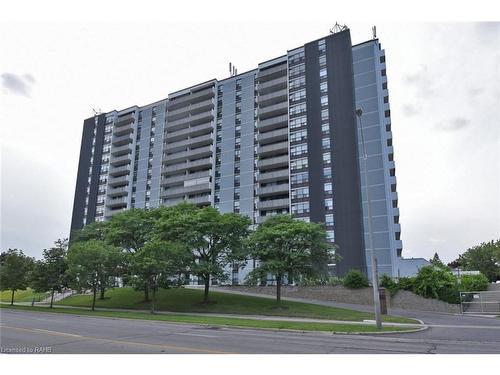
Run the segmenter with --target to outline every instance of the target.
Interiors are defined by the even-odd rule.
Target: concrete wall
[[[366,305],[372,305],[373,301],[372,288],[351,289],[340,286],[319,286],[307,287],[285,286],[282,289],[282,296],[286,297],[312,299],[316,300],[343,303]],[[408,310],[431,311],[435,312],[456,313],[460,313],[460,306],[450,304],[434,299],[427,299],[408,291],[399,291],[392,299],[387,291],[386,295],[388,308],[398,308]],[[224,288],[243,292],[264,294],[269,295],[276,295],[276,286],[255,287],[243,286],[229,286]]]

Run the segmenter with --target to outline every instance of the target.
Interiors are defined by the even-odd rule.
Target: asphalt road
[[[323,333],[306,333],[244,329],[232,329],[148,321],[83,316],[2,309],[0,319],[0,346],[3,353],[22,350],[58,353],[186,353],[201,354],[246,353],[305,353],[386,353],[500,353],[500,319],[478,318],[482,328],[451,327],[432,328],[423,332],[401,335],[335,335]],[[432,335],[434,330],[455,331],[464,330],[466,339],[454,339],[452,333],[448,339]],[[486,339],[474,337],[476,331],[488,332]],[[474,326],[478,326],[476,320],[471,320]]]

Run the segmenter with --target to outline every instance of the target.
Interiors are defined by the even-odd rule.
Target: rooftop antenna
[[[92,108],[92,110],[94,114],[94,116],[96,116],[102,113],[101,109],[100,108],[96,110],[97,109]]]
[[[348,30],[348,27],[345,25],[340,25],[337,21],[334,26],[329,30],[331,34],[333,34]]]
[[[231,76],[232,74],[232,64],[233,63],[229,62],[229,72]]]
[[[372,28],[373,39],[377,39],[376,32],[376,28],[375,24]]]

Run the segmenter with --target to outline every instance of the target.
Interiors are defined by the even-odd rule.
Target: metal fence
[[[489,314],[500,315],[500,291],[484,291],[480,292],[460,292],[461,308],[461,312],[464,314]]]

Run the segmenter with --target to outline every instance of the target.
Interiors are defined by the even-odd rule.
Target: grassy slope
[[[5,306],[0,305],[0,309],[12,309],[78,315],[86,315],[104,317],[163,321],[176,323],[193,324],[205,324],[219,326],[244,327],[251,328],[261,328],[284,329],[307,331],[318,331],[338,333],[358,333],[377,332],[375,325],[357,325],[341,324],[319,323],[278,321],[263,321],[248,319],[198,316],[174,315],[154,315],[146,313],[123,311],[125,312],[107,311],[93,311],[81,309],[51,309],[47,307],[15,306]],[[402,332],[416,329],[415,328],[403,327],[400,326],[396,327],[383,327],[382,331],[398,331]]]
[[[45,298],[49,293],[36,293],[31,289],[29,288],[25,290],[19,290],[15,292],[14,297],[14,302],[31,302],[34,297],[37,302]],[[0,301],[5,302],[11,302],[11,291],[7,290],[0,293]]]
[[[238,295],[234,294],[211,292],[210,299],[215,302],[207,305],[201,303],[203,294],[203,290],[179,288],[181,289],[159,290],[157,297],[157,310],[177,312],[228,313],[255,315],[289,316],[351,321],[361,321],[367,319],[375,319],[373,314],[351,310],[304,303],[285,301],[281,302],[287,309],[276,309],[276,302],[272,299]],[[150,302],[144,302],[144,296],[142,291],[136,291],[130,288],[118,288],[107,292],[104,300],[96,299],[96,307],[134,309],[150,309]],[[91,295],[80,295],[66,298],[56,304],[83,307],[89,307],[91,303]],[[384,316],[384,321],[388,322],[409,323],[419,323],[412,319],[389,316]]]

